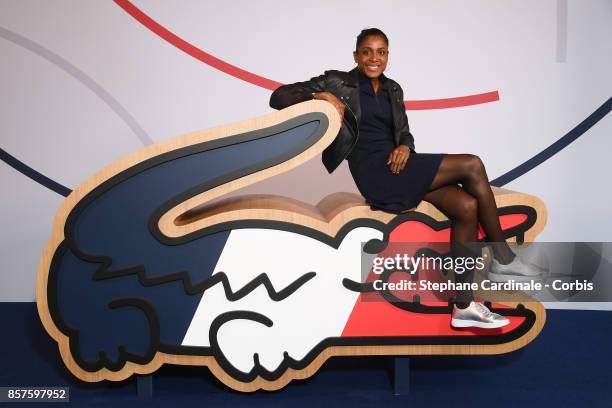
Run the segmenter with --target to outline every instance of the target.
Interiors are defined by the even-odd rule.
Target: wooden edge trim
[[[178,211],[178,205],[164,215],[165,219],[164,235],[172,233],[174,238],[184,236],[204,228],[226,222],[244,219],[255,220],[276,220],[315,229],[333,238],[344,224],[356,218],[374,219],[386,223],[396,215],[382,211],[372,211],[362,198],[353,193],[333,193],[320,201],[317,205],[313,206],[295,200],[273,195],[236,197],[225,202],[221,201],[207,208],[203,202],[193,202],[188,211],[197,211],[199,214],[188,219]],[[524,205],[534,208],[537,213],[536,223],[526,232],[525,241],[533,241],[545,226],[547,219],[546,205],[540,199],[534,196],[508,190],[495,188],[494,193],[497,206]],[[447,220],[446,216],[430,203],[422,201],[414,211],[423,213],[439,221]],[[170,213],[177,214],[177,218],[170,220]]]

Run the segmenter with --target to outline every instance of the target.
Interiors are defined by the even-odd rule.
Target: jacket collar
[[[345,85],[353,87],[357,87],[358,85],[358,70],[357,66],[350,71],[348,72],[348,76],[345,82]]]
[[[357,77],[358,75],[359,86],[360,90],[374,95],[374,91],[372,87],[370,78],[364,74],[358,71]],[[380,74],[379,79],[380,89],[387,91],[389,83],[388,78],[384,74]]]
[[[359,70],[357,66],[348,72],[347,78],[344,82],[345,85],[352,87],[358,87],[359,81]],[[381,76],[384,82],[386,82],[388,87],[387,89],[395,92],[397,89],[397,85],[382,73]]]

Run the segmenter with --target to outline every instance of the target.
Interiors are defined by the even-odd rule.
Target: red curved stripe
[[[499,99],[499,95],[498,90],[484,93],[458,97],[439,99],[408,101],[404,101],[405,108],[408,110],[425,110],[440,109],[453,108],[474,105],[498,101]]]
[[[230,75],[266,89],[273,90],[282,85],[281,83],[265,78],[242,69],[217,58],[175,35],[148,16],[128,0],[115,0],[115,3],[123,9],[134,18],[150,30],[169,43],[193,57],[217,69]]]
[[[255,74],[228,63],[209,54],[171,32],[151,18],[128,0],[114,0],[116,4],[143,25],[169,43],[196,59],[210,66],[237,78],[247,82],[269,90],[274,90],[283,84],[278,82]],[[413,101],[403,101],[407,110],[422,110],[441,109],[459,107],[480,104],[499,100],[499,95],[497,91],[493,91],[481,94],[441,99]]]

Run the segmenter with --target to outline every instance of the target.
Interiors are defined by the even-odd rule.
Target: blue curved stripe
[[[0,159],[16,170],[25,175],[31,179],[53,191],[65,197],[66,197],[70,194],[72,190],[55,181],[40,173],[14,157],[4,150],[0,148]]]
[[[491,181],[490,184],[497,187],[501,187],[516,179],[539,165],[553,156],[574,141],[607,115],[612,109],[612,98],[609,98],[605,103],[578,125],[564,136],[536,155],[508,172]],[[0,148],[0,159],[18,171],[42,185],[64,196],[68,196],[72,190],[49,178],[23,163]]]
[[[513,169],[490,182],[494,186],[500,187],[505,185],[530,171],[559,152],[582,135],[609,113],[612,108],[612,98],[609,98],[606,102],[573,129],[548,147]]]

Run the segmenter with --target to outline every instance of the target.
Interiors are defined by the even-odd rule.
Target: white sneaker
[[[539,280],[543,278],[545,274],[545,270],[533,264],[523,261],[517,254],[509,264],[501,264],[495,259],[493,259],[490,270],[488,274],[490,280],[496,282],[516,281],[521,282],[532,280]]]
[[[454,328],[460,328],[475,327],[489,329],[493,329],[503,327],[509,324],[509,320],[501,315],[492,312],[485,306],[483,304],[471,301],[469,306],[463,310],[454,305],[451,318],[451,326]]]

